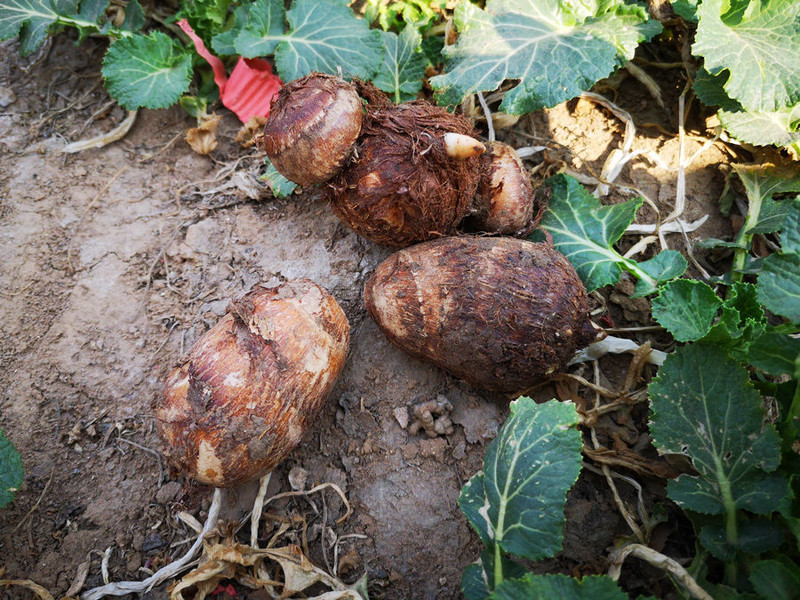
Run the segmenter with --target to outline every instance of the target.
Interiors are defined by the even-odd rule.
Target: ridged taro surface
[[[564,367],[576,351],[598,338],[598,332],[589,320],[589,301],[584,287],[567,259],[548,245],[508,238],[451,237],[427,242],[396,252],[380,265],[366,284],[365,301],[369,312],[390,340],[407,353],[437,365],[478,388],[512,394],[522,393]]]
[[[341,169],[350,156],[361,129],[364,110],[355,86],[331,75],[312,73],[312,74],[284,85],[272,106],[264,131],[263,145],[273,165],[287,179],[304,186],[328,181]]]
[[[158,428],[165,442],[165,455],[179,470],[203,483],[226,487],[262,476],[279,464],[300,441],[307,428],[318,413],[343,367],[349,346],[349,324],[341,308],[327,291],[309,280],[299,279],[271,288],[258,288],[230,304],[229,312],[191,347],[187,360],[169,375],[155,411]]]

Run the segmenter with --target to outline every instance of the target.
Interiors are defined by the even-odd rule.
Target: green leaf
[[[725,87],[727,94],[741,103],[746,110],[767,112],[798,104],[800,100],[800,61],[795,60],[800,50],[800,4],[794,0],[775,0],[732,3],[726,0],[703,0],[698,7],[698,28],[692,48],[694,54],[704,57],[704,66],[712,75],[727,69],[731,72]]]
[[[483,600],[489,596],[489,592],[484,577],[484,570],[480,563],[475,563],[466,567],[463,573],[461,583],[461,591],[466,600]]]
[[[788,318],[794,322],[800,323],[800,253],[794,253],[782,254],[778,253],[769,256],[764,260],[763,267],[758,279],[758,298],[769,311]]]
[[[638,263],[638,269],[649,276],[649,278],[641,278],[637,281],[632,297],[643,297],[655,292],[661,284],[680,276],[686,271],[688,264],[686,260],[681,253],[675,250],[664,250],[651,259]]]
[[[659,284],[667,278],[680,275],[686,269],[686,260],[676,253],[668,252],[663,258],[640,263],[624,258],[613,247],[633,220],[643,200],[634,199],[614,205],[604,206],[574,178],[561,174],[549,179],[544,183],[552,189],[552,198],[540,226],[551,234],[556,249],[568,258],[589,291],[618,282],[623,269],[636,276],[640,281],[636,290],[638,296],[656,291]]]
[[[796,197],[789,205],[787,202],[787,213],[781,236],[780,235],[782,252],[787,253],[800,253],[800,197]],[[800,187],[800,177],[797,177],[797,183]],[[799,189],[791,191],[800,191]]]
[[[719,522],[704,526],[700,529],[699,538],[704,548],[710,552],[716,558],[727,561],[733,560],[736,555],[737,550],[746,554],[759,555],[779,548],[784,540],[784,530],[780,523],[763,518],[758,518],[739,523],[738,534],[738,544],[734,547],[727,542],[725,526]]]
[[[552,401],[538,406],[531,398],[522,397],[511,403],[511,414],[495,439],[488,445],[483,471],[472,478],[462,490],[459,505],[486,545],[503,552],[533,560],[552,556],[562,548],[564,512],[567,492],[577,479],[580,469],[581,437],[575,426],[579,420],[574,405]]]
[[[56,23],[58,17],[68,11],[67,7],[76,8],[74,2],[60,2],[56,0],[4,0],[0,5],[0,40],[8,39],[20,35],[20,53],[25,56],[37,49],[47,36],[49,28]]]
[[[772,145],[780,147],[787,147],[800,143],[800,103],[796,105],[782,108],[772,111],[737,111],[719,110],[718,115],[720,123],[733,137],[742,142],[750,144],[763,146]]]
[[[765,333],[756,339],[748,348],[748,359],[751,364],[765,372],[776,376],[785,374],[794,375],[796,361],[800,353],[800,339],[793,338],[786,334],[774,333]]]
[[[753,565],[749,578],[754,588],[759,595],[770,600],[793,600],[797,598],[798,590],[800,590],[800,569],[795,565],[788,564],[777,560],[763,560]]]
[[[177,102],[182,94],[188,89],[192,73],[192,56],[162,32],[155,31],[148,35],[138,34],[115,41],[110,45],[103,62],[102,72],[109,92],[124,108],[131,110],[139,107],[156,108],[166,108]]]
[[[265,174],[261,177],[267,184],[276,198],[281,198],[288,197],[298,187],[297,184],[285,178],[274,166],[269,160],[266,160],[267,167]]]
[[[216,35],[212,39],[211,46],[218,55],[234,55],[238,54],[235,44],[239,36],[243,34],[244,30],[251,22],[250,11],[256,4],[251,3],[238,5],[233,14],[233,23],[230,28]],[[277,33],[282,33],[282,16],[281,19],[281,29]],[[262,2],[257,5],[261,6]],[[283,8],[281,2],[281,9]]]
[[[125,16],[123,22],[120,27],[121,30],[132,32],[137,32],[145,25],[145,17],[144,12],[140,5],[138,0],[130,0],[125,7]]]
[[[749,382],[749,373],[719,348],[699,343],[679,348],[668,357],[649,387],[652,403],[651,433],[660,452],[687,454],[691,459],[700,476],[683,475],[668,485],[668,496],[682,507],[706,514],[719,514],[734,507],[762,514],[774,511],[788,490],[786,479],[781,475],[768,473],[777,469],[780,459],[780,438],[772,425],[765,425],[760,395]]]
[[[485,11],[466,1],[456,5],[454,20],[460,35],[456,44],[443,49],[447,59],[447,73],[430,79],[440,104],[458,105],[466,96],[477,92],[496,90],[504,80],[518,79],[520,83],[506,93],[499,110],[513,114],[521,114],[556,105],[579,94],[632,58],[637,45],[656,33],[660,27],[649,20],[643,7],[629,5],[617,0],[601,2],[574,3],[555,0],[488,0]]]
[[[426,59],[419,50],[422,38],[414,27],[406,27],[399,36],[391,32],[381,32],[385,52],[383,62],[373,81],[376,86],[393,98],[396,103],[414,99],[421,89],[427,63]]]
[[[252,4],[239,6],[236,11],[235,17],[237,23],[243,16],[243,25],[233,42],[235,52],[245,57],[250,58],[274,54],[278,44],[283,38],[285,13],[283,0],[260,0]],[[214,40],[216,50],[216,42],[223,36],[218,36]],[[238,13],[244,13],[240,18]]]
[[[694,341],[703,337],[708,333],[722,303],[712,288],[703,282],[684,279],[678,279],[668,283],[662,287],[658,295],[652,302],[652,314],[654,319],[672,334],[677,341],[683,342]]]
[[[700,341],[726,349],[733,358],[742,361],[747,360],[747,352],[750,342],[762,334],[766,325],[766,317],[763,309],[757,299],[757,294],[755,286],[749,283],[736,282],[728,290],[727,295],[723,303],[720,318]]]
[[[522,578],[503,581],[489,598],[493,600],[547,599],[570,600],[627,600],[628,596],[611,577],[603,575],[584,576],[581,580],[561,574],[551,574],[537,575],[529,572]]]
[[[697,0],[673,0],[671,3],[675,14],[687,21],[693,23],[697,23],[697,17],[696,13],[697,9]]]
[[[371,30],[366,20],[358,18],[348,6],[338,0],[296,0],[285,15],[290,30],[283,34],[283,3],[279,0],[259,0],[249,11],[250,20],[233,42],[238,53],[248,58],[273,54],[279,75],[285,82],[297,79],[314,71],[335,74],[341,70],[344,76],[369,80],[377,69],[384,55],[380,32]],[[221,45],[231,38],[229,34],[220,41]]]
[[[692,87],[699,100],[705,105],[710,107],[714,106],[718,106],[723,109],[731,112],[742,111],[743,109],[740,103],[730,98],[725,91],[724,86],[727,81],[729,75],[729,71],[723,71],[715,75],[711,75],[707,70],[701,68],[696,73],[695,80]]]
[[[175,21],[186,18],[195,33],[207,43],[217,34],[223,30],[227,22],[228,10],[232,0],[184,0],[181,4],[181,9],[175,17]]]
[[[12,501],[14,497],[14,492],[21,486],[23,479],[23,467],[21,457],[19,453],[13,445],[4,435],[2,430],[0,430],[0,508],[4,507]]]
[[[800,192],[800,175],[789,177],[760,166],[735,165],[734,169],[744,187],[748,200],[748,213],[746,222],[743,228],[744,234],[771,233],[784,229],[784,223],[793,206],[793,200],[778,200],[774,196],[790,193]],[[800,227],[800,217],[795,217],[793,222]],[[784,251],[792,251],[791,248],[784,247]],[[800,209],[793,214],[800,215]]]

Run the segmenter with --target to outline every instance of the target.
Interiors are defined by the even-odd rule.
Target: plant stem
[[[101,33],[97,23],[76,18],[63,15],[58,15],[56,19],[56,24],[71,26],[80,29],[89,29],[94,30],[95,33]],[[133,32],[115,28],[113,28],[103,34],[113,38],[124,38],[132,36]]]
[[[732,282],[741,282],[743,279],[743,272],[746,266],[746,261],[752,240],[753,236],[751,232],[758,222],[760,214],[761,204],[761,195],[759,192],[759,183],[757,177],[753,177],[752,184],[752,188],[745,184],[748,201],[748,210],[743,225],[738,233],[735,241],[738,246],[734,251],[734,256],[731,275]]]
[[[726,475],[721,461],[719,457],[715,456],[714,458],[716,466],[717,478],[726,513],[726,540],[729,545],[735,548],[738,546],[738,523],[736,511],[736,504],[732,493],[730,481]],[[735,557],[734,559],[725,563],[725,575],[726,583],[735,587],[737,576],[737,565]]]

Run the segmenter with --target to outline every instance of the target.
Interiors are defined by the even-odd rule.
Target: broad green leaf
[[[680,276],[687,270],[688,263],[681,253],[675,250],[664,250],[651,259],[638,263],[638,270],[646,274],[649,278],[640,277],[636,283],[632,297],[643,297],[655,292],[661,284]]]
[[[781,235],[780,234],[782,252],[787,253],[800,253],[800,197],[796,197],[791,203],[787,203],[787,214]],[[796,182],[800,188],[800,176]],[[800,191],[799,189],[791,191]]]
[[[748,348],[748,358],[750,363],[756,367],[772,375],[793,375],[795,370],[795,363],[800,354],[800,339],[793,338],[786,334],[774,333],[765,333],[756,339]]]
[[[495,590],[489,599],[496,600],[545,599],[572,600],[627,600],[628,596],[611,577],[603,575],[586,576],[580,579],[561,574],[548,574],[540,575],[529,573],[522,578],[503,581]]]
[[[800,104],[771,111],[737,111],[719,110],[718,115],[721,125],[735,138],[742,142],[754,145],[788,147],[800,143]]]
[[[365,18],[370,22],[377,21],[383,30],[387,31],[392,30],[397,31],[405,29],[407,25],[411,25],[415,28],[423,31],[427,30],[438,18],[441,11],[445,8],[447,1],[443,0],[432,1],[428,0],[396,0],[392,2],[386,2],[386,0],[367,0],[364,12]]]
[[[439,104],[457,105],[469,94],[497,89],[503,81],[516,78],[520,82],[505,94],[499,110],[513,114],[522,114],[558,104],[576,96],[632,58],[637,45],[657,32],[641,7],[628,5],[617,0],[589,3],[569,3],[557,0],[490,0],[483,11],[467,1],[456,5],[454,19],[460,35],[456,44],[443,49],[447,59],[447,73],[431,78],[430,83],[436,91]]]
[[[475,563],[466,567],[463,573],[461,583],[461,591],[466,600],[483,600],[489,596],[489,592],[484,577],[484,571],[481,563]]]
[[[236,43],[238,38],[251,21],[250,14],[251,9],[257,4],[254,3],[238,5],[233,14],[233,24],[225,31],[214,36],[211,43],[212,47],[217,54],[222,55],[237,55]],[[264,2],[259,2],[258,5],[262,6]],[[281,29],[278,33],[282,32],[282,24]],[[268,8],[272,4],[267,4]]]
[[[48,35],[48,31],[56,22],[60,16],[77,10],[77,2],[72,1],[46,0],[4,0],[0,5],[0,39],[8,39],[20,35],[20,54],[25,55],[29,54],[38,48]]]
[[[704,526],[700,529],[699,538],[704,548],[718,559],[728,561],[733,559],[738,551],[746,554],[759,555],[779,548],[784,540],[784,530],[779,522],[762,518],[757,518],[741,522],[738,527],[738,544],[734,547],[729,544],[726,538],[725,526],[721,522]]]
[[[696,13],[697,9],[697,0],[673,0],[671,3],[675,14],[687,21],[693,23],[697,23],[697,17]]]
[[[693,85],[693,90],[700,101],[705,105],[710,107],[714,106],[718,106],[723,109],[731,112],[742,111],[743,109],[740,103],[730,98],[725,91],[724,86],[727,81],[729,75],[729,71],[723,71],[715,75],[712,75],[702,67],[697,71]]]
[[[125,16],[122,24],[120,27],[121,30],[132,32],[137,32],[145,25],[145,15],[138,0],[130,0],[125,7]]]
[[[109,92],[124,108],[131,110],[139,107],[156,108],[166,108],[177,102],[182,94],[188,89],[192,73],[192,56],[159,30],[147,35],[138,34],[115,41],[110,46],[104,58],[102,72]]]
[[[574,267],[589,291],[617,282],[623,269],[636,276],[640,281],[637,285],[637,296],[654,292],[663,280],[680,275],[686,269],[686,260],[676,253],[668,253],[661,259],[648,261],[644,269],[640,264],[619,254],[613,247],[633,220],[643,200],[634,199],[614,205],[604,206],[574,178],[561,174],[549,179],[544,183],[552,189],[552,197],[547,211],[541,223],[541,228],[550,233],[557,250],[566,256]]]
[[[552,401],[538,406],[531,398],[522,397],[511,403],[511,414],[495,439],[488,446],[482,472],[473,477],[462,490],[459,505],[486,545],[496,550],[496,554],[506,553],[534,560],[552,556],[562,548],[564,513],[567,492],[577,479],[580,469],[580,434],[574,426],[579,420],[574,405]]]
[[[270,55],[274,54],[278,43],[283,39],[285,12],[283,0],[260,0],[252,4],[238,7],[235,13],[242,13],[246,19],[233,42],[236,53],[248,58]],[[215,43],[222,37],[224,42],[226,33],[215,38]],[[235,14],[236,23],[241,18]]]
[[[419,51],[422,38],[414,27],[406,27],[400,35],[388,31],[381,32],[385,52],[383,62],[372,82],[380,89],[388,94],[397,103],[414,99],[421,89],[427,63],[426,59]]]
[[[704,66],[713,75],[727,69],[731,72],[725,88],[728,95],[741,103],[746,110],[765,112],[773,111],[800,103],[800,62],[795,59],[800,51],[800,4],[794,0],[772,0],[733,4],[725,0],[703,0],[698,7],[698,28],[692,48],[694,54],[704,57]]]
[[[767,598],[771,600],[795,600],[798,596],[798,590],[800,590],[800,568],[796,565],[777,560],[764,560],[754,564],[751,570],[749,578],[754,588],[762,598]]]
[[[749,382],[749,373],[720,348],[699,344],[680,347],[667,358],[649,389],[652,400],[651,433],[657,448],[662,452],[687,454],[691,459],[700,476],[683,475],[668,485],[668,496],[684,508],[707,514],[717,514],[739,508],[762,514],[774,511],[788,490],[786,480],[781,475],[769,473],[776,469],[780,461],[780,438],[772,425],[765,425],[760,395]]]
[[[790,199],[779,200],[775,199],[776,195],[800,192],[800,175],[788,176],[760,166],[740,165],[734,165],[734,169],[745,189],[748,201],[748,214],[743,228],[744,234],[767,233],[772,233],[783,229],[785,220],[791,209],[793,203]],[[794,222],[799,225],[796,218]],[[800,214],[799,209],[796,214]]]
[[[247,22],[234,42],[237,52],[246,57],[253,57],[274,54],[278,72],[283,81],[290,81],[309,74],[314,71],[335,74],[341,71],[345,77],[368,79],[375,73],[382,59],[383,47],[379,31],[371,31],[366,20],[358,18],[345,3],[335,0],[296,0],[285,15],[290,31],[283,33],[283,3],[279,0],[259,0],[250,10],[251,21]],[[220,41],[220,46],[230,39],[229,34]]]
[[[297,188],[297,184],[289,180],[279,173],[271,162],[267,160],[267,168],[265,174],[261,177],[267,184],[276,198],[283,198],[289,196]]]
[[[662,287],[657,297],[652,300],[652,314],[654,319],[672,334],[677,341],[684,342],[693,341],[701,338],[708,333],[722,303],[712,288],[703,282],[684,279],[679,279],[669,282]]]
[[[785,317],[796,323],[800,323],[800,253],[775,253],[764,260],[763,267],[758,279],[758,298],[769,311]]]
[[[495,551],[495,547],[492,543],[488,548],[481,551],[480,560],[477,564],[470,565],[465,571],[462,578],[462,591],[468,600],[481,600],[488,597],[495,586],[496,575],[500,574],[500,580],[519,578],[524,576],[527,572],[524,567],[508,558],[503,554]]]
[[[6,438],[0,429],[0,508],[4,507],[12,501],[14,496],[14,492],[19,488],[23,480],[23,467],[21,457],[19,453],[10,441]]]

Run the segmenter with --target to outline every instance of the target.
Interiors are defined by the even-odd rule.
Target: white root
[[[151,589],[155,586],[173,577],[179,572],[190,562],[201,547],[205,537],[216,525],[222,504],[223,492],[221,488],[215,488],[213,498],[206,521],[200,534],[195,542],[184,556],[165,566],[143,581],[133,582],[134,581],[112,583],[89,590],[81,596],[81,600],[96,600],[108,596],[121,596],[133,593],[142,593]]]
[[[712,596],[702,589],[683,566],[671,558],[647,546],[639,544],[630,544],[613,553],[610,557],[611,566],[607,574],[617,582],[620,576],[622,564],[627,557],[631,555],[646,561],[653,566],[669,573],[675,577],[692,597],[701,600],[713,600]]]
[[[452,132],[449,132],[444,135],[444,143],[447,154],[451,157],[461,159],[465,159],[480,155],[486,151],[485,145],[478,140],[469,136]]]
[[[575,354],[569,364],[598,360],[601,357],[609,353],[618,354],[628,352],[636,352],[641,346],[631,340],[608,335],[606,338],[592,344]],[[646,361],[657,366],[661,366],[666,358],[667,354],[665,352],[657,350],[651,350]]]
[[[71,143],[65,146],[61,151],[67,153],[76,153],[84,150],[103,147],[124,137],[131,128],[137,115],[138,110],[131,110],[123,121],[117,127],[106,133],[96,137]]]

